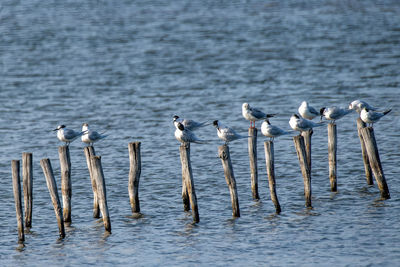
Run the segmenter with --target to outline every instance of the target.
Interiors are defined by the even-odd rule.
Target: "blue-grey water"
[[[0,266],[77,266],[82,265],[197,266],[396,266],[400,260],[400,166],[400,112],[400,2],[395,0],[249,1],[78,1],[2,0],[0,4]],[[389,200],[382,201],[377,186],[367,186],[355,122],[357,115],[353,113],[337,121],[338,141],[338,193],[331,193],[329,184],[326,127],[315,129],[313,137],[312,210],[304,208],[303,182],[292,138],[288,136],[275,140],[275,164],[277,191],[283,213],[276,215],[269,196],[262,136],[258,140],[258,157],[260,202],[253,201],[251,195],[247,140],[234,141],[230,146],[242,217],[233,219],[229,193],[217,149],[221,144],[212,125],[197,131],[197,135],[211,142],[192,145],[191,160],[201,222],[193,225],[191,213],[184,213],[181,197],[181,171],[178,141],[174,138],[173,115],[204,121],[217,119],[245,135],[250,124],[240,115],[243,101],[277,115],[271,122],[289,130],[288,120],[304,99],[317,108],[336,105],[345,107],[354,99],[361,99],[379,107],[392,107],[392,111],[374,126],[382,163],[391,196]],[[72,225],[66,228],[66,238],[59,241],[56,219],[39,160],[50,157],[60,191],[60,172],[57,148],[61,144],[51,130],[61,123],[79,131],[83,122],[100,131],[106,131],[109,136],[94,146],[102,157],[113,234],[105,236],[102,222],[92,218],[92,191],[81,141],[75,141],[70,146],[72,165]],[[25,247],[19,246],[11,177],[11,159],[20,159],[23,152],[33,152],[34,181],[33,228],[26,234]],[[142,142],[142,173],[140,182],[141,218],[132,218],[127,190],[129,167],[128,142]]]

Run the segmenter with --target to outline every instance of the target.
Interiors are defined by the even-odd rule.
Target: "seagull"
[[[69,144],[77,138],[81,136],[85,133],[85,131],[79,132],[77,132],[71,129],[67,129],[65,125],[60,125],[55,129],[52,131],[57,131],[57,137],[60,141],[65,142],[68,147],[69,145]]]
[[[385,115],[389,113],[392,109],[389,109],[383,112],[378,112],[370,110],[364,107],[361,111],[360,116],[361,120],[366,123],[370,124],[370,126],[374,126],[372,125],[376,122]]]
[[[324,108],[326,107],[324,107],[320,109],[321,121],[323,116],[324,117],[328,120],[331,120],[333,124],[336,120],[337,120],[348,114],[354,110],[350,109],[345,109],[334,106],[335,107]]]
[[[185,128],[183,124],[181,122],[177,122],[176,126],[175,135],[176,139],[182,143],[205,143],[205,141],[201,140],[191,131]]]
[[[217,130],[218,137],[222,140],[225,141],[225,145],[226,145],[230,142],[239,139],[251,137],[252,136],[244,136],[237,133],[231,128],[220,124],[218,120],[214,120],[213,123],[214,126]]]
[[[267,114],[263,112],[256,108],[252,108],[248,103],[243,103],[242,106],[242,114],[244,118],[250,121],[250,128],[255,128],[255,122],[256,120],[260,120],[272,117],[277,114]],[[254,123],[254,126],[251,124]]]
[[[309,105],[307,101],[303,101],[298,109],[299,114],[304,118],[307,119],[311,120],[317,116],[321,115],[320,114],[315,108]]]
[[[316,123],[310,120],[305,119],[296,114],[293,114],[290,119],[289,123],[292,129],[300,132],[307,131],[315,127],[318,127],[323,125],[322,122]]]
[[[273,141],[275,137],[277,137],[283,135],[289,134],[289,132],[285,131],[277,126],[271,125],[268,119],[265,119],[261,126],[261,130],[262,134],[268,137],[270,137],[270,140]]]
[[[197,122],[193,120],[185,119],[180,118],[180,117],[176,115],[173,117],[173,121],[176,128],[178,122],[182,123],[185,128],[186,129],[192,131],[204,126],[205,126],[209,123],[205,122]]]
[[[353,110],[357,110],[355,111],[360,114],[362,110],[364,107],[370,110],[376,111],[377,109],[377,108],[370,106],[367,102],[360,100],[353,100],[349,105],[349,109]]]
[[[93,146],[94,142],[98,141],[106,137],[107,137],[107,135],[101,134],[96,131],[90,130],[89,131],[89,127],[87,123],[84,123],[82,126],[82,131],[85,132],[82,136],[81,138],[82,142],[83,142],[90,145],[91,146]]]

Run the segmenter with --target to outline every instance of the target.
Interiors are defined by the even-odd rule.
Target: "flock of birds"
[[[390,109],[381,112],[376,108],[361,100],[356,100],[350,103],[348,109],[337,107],[323,107],[318,111],[305,101],[303,101],[298,109],[299,114],[293,114],[289,120],[289,124],[293,131],[304,132],[323,125],[322,119],[324,118],[332,123],[353,111],[359,113],[361,120],[371,126],[392,110]],[[291,131],[286,131],[270,123],[269,118],[273,117],[277,114],[267,114],[257,108],[252,107],[247,103],[243,103],[242,108],[242,114],[244,118],[250,121],[250,128],[255,128],[255,122],[259,120],[264,120],[261,126],[261,133],[272,140],[278,136],[289,134]],[[176,128],[175,132],[175,136],[177,140],[183,143],[206,143],[206,141],[200,139],[195,135],[193,131],[210,123],[206,122],[197,122],[192,120],[179,118],[179,116],[173,116],[173,122]],[[217,134],[220,139],[224,141],[226,145],[230,142],[236,140],[251,137],[238,134],[235,130],[222,124],[218,120],[214,120],[213,125],[217,130]],[[320,121],[316,122],[312,121],[316,116],[320,116]]]

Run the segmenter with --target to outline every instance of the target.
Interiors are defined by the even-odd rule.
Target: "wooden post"
[[[71,224],[71,197],[72,193],[71,174],[71,164],[70,159],[69,146],[65,145],[64,146],[60,146],[58,150],[59,154],[61,174],[61,188],[63,204],[63,216],[64,222]]]
[[[23,218],[22,209],[21,195],[20,174],[20,161],[18,160],[12,160],[11,164],[12,170],[12,178],[14,197],[15,202],[16,214],[18,229],[18,242],[21,243],[25,241],[24,230]]]
[[[141,173],[141,159],[140,148],[141,142],[133,142],[128,145],[130,164],[129,179],[129,183],[128,188],[131,207],[132,213],[136,213],[140,212],[139,191],[139,181]]]
[[[264,141],[265,154],[266,162],[266,166],[268,177],[270,193],[271,199],[275,206],[276,212],[278,215],[281,211],[281,209],[276,192],[275,174],[274,169],[274,145],[273,141],[266,141],[265,143]]]
[[[305,145],[303,136],[299,135],[293,137],[294,142],[297,154],[299,161],[304,183],[304,193],[306,202],[305,205],[307,207],[312,208],[311,201],[311,177],[310,172],[308,166],[305,148]]]
[[[93,218],[100,218],[100,211],[98,197],[96,180],[94,177],[91,165],[90,158],[91,156],[95,156],[95,151],[93,146],[86,146],[88,147],[84,147],[84,151],[86,159],[87,166],[89,171],[90,178],[92,186],[93,196]]]
[[[389,191],[384,174],[381,163],[378,149],[374,134],[374,131],[372,127],[366,127],[361,129],[362,136],[364,141],[368,156],[369,161],[372,171],[374,175],[383,199],[390,199],[390,195]]]
[[[310,172],[311,174],[311,161],[312,163],[311,156],[311,139],[313,132],[313,130],[311,129],[307,131],[304,131],[301,133],[304,138],[305,145],[306,151],[307,161]]]
[[[331,189],[332,193],[337,191],[337,133],[336,124],[334,123],[328,123],[328,148],[329,170],[329,176]]]
[[[251,182],[252,196],[254,200],[259,200],[258,185],[258,179],[257,158],[257,128],[249,128],[248,132],[248,136],[251,136],[251,138],[248,138],[248,148],[250,164],[251,180]]]
[[[100,210],[102,214],[104,226],[106,231],[110,233],[111,233],[111,224],[108,209],[106,193],[106,187],[104,175],[101,162],[101,157],[99,156],[91,156],[90,158],[91,162],[91,166],[95,180],[96,180],[98,197],[99,202]]]
[[[33,194],[33,178],[32,157],[32,153],[23,153],[22,156],[22,165],[23,169],[22,171],[23,181],[24,203],[25,223],[25,227],[27,228],[31,228],[32,226],[32,216]]]
[[[196,224],[200,221],[199,217],[197,201],[197,196],[196,198],[194,183],[192,171],[190,160],[190,143],[182,143],[180,147],[180,151],[182,167],[182,173],[185,181],[186,187],[186,189],[188,192],[189,199],[192,211],[193,220]]]
[[[62,215],[62,206],[61,208],[55,177],[54,179],[53,171],[50,160],[47,158],[41,160],[40,163],[41,166],[46,179],[47,186],[50,194],[54,209],[58,224],[60,237],[63,238],[65,237],[64,223]]]
[[[237,191],[236,182],[230,157],[229,146],[227,145],[223,145],[218,147],[218,153],[222,163],[224,171],[225,177],[226,182],[229,188],[231,198],[232,208],[232,215],[235,217],[240,217],[240,213],[238,196]]]
[[[363,160],[366,178],[367,184],[369,185],[373,185],[373,180],[371,167],[369,163],[368,155],[366,149],[364,140],[361,133],[361,129],[366,127],[366,123],[365,123],[360,119],[362,118],[358,118],[357,121],[357,128],[358,134],[360,141],[362,153]]]
[[[185,212],[190,210],[190,204],[189,195],[186,183],[186,176],[188,171],[186,170],[188,169],[187,164],[186,162],[189,161],[185,158],[187,157],[186,150],[186,149],[182,147],[183,145],[183,143],[180,147],[180,154],[182,170],[182,198],[184,209]],[[190,147],[190,143],[186,144]]]

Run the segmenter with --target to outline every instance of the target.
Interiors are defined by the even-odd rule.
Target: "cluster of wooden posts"
[[[358,117],[357,122],[358,135],[360,139],[363,159],[368,186],[373,184],[372,174],[376,179],[382,199],[389,199],[390,195],[383,171],[375,138],[373,128],[368,126]],[[293,139],[299,162],[304,184],[305,207],[312,208],[311,172],[311,138],[314,131],[310,130],[293,137]],[[180,147],[180,152],[182,168],[182,195],[184,210],[188,211],[192,208],[193,222],[199,222],[199,216],[192,172],[190,161],[190,143],[183,143]],[[218,147],[218,154],[221,160],[223,166],[225,178],[230,192],[232,207],[232,213],[234,217],[240,217],[239,203],[235,179],[229,151],[229,145],[223,145]],[[335,123],[328,123],[328,150],[330,187],[332,192],[337,192],[337,132]],[[276,187],[274,165],[274,145],[273,141],[265,141],[264,143],[266,166],[271,199],[274,205],[277,214],[281,213],[281,207],[279,203],[276,191]],[[257,128],[249,128],[248,137],[248,145],[250,164],[252,197],[256,200],[259,200],[258,187],[257,154]]]
[[[64,224],[70,225],[71,221],[71,197],[72,193],[71,180],[71,166],[69,148],[66,144],[65,146],[59,146],[59,153],[61,176],[62,206],[59,197],[57,187],[50,159],[44,158],[40,162],[46,181],[53,205],[58,225],[60,238],[65,238]],[[100,218],[100,212],[106,232],[111,233],[111,223],[107,203],[105,179],[101,162],[101,156],[96,156],[95,151],[93,146],[84,147],[84,152],[92,185],[93,193],[93,218]],[[139,182],[141,171],[141,167],[140,142],[133,142],[128,144],[130,165],[128,189],[132,213],[140,213],[139,194]],[[29,230],[32,226],[32,205],[33,201],[32,190],[33,181],[32,160],[32,153],[23,153],[22,158],[23,173],[22,171],[23,181],[24,206],[25,220],[25,227]],[[18,239],[21,244],[25,239],[21,196],[20,171],[20,164],[19,160],[12,160],[12,178],[18,229]]]

